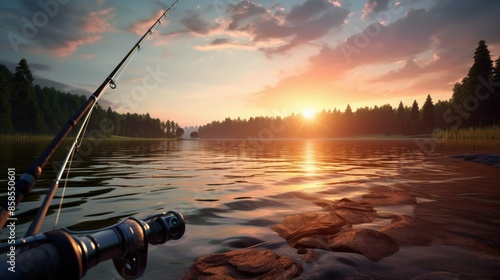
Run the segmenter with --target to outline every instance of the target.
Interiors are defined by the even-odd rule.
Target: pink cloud
[[[150,18],[143,20],[138,21],[128,28],[129,31],[134,33],[138,35],[143,35],[156,21],[163,13],[164,12],[160,10],[154,15]],[[162,18],[161,22],[163,23],[167,22],[167,18]]]
[[[113,11],[115,10],[112,8],[104,9],[90,12],[84,19],[83,24],[80,31],[80,36],[76,38],[61,43],[62,46],[54,49],[53,50],[54,55],[58,57],[63,58],[67,57],[78,50],[78,48],[84,45],[91,45],[99,42],[102,38],[101,34],[113,31],[113,26],[109,22],[114,16]]]
[[[77,51],[78,48],[83,45],[90,45],[95,43],[99,41],[102,37],[103,36],[96,35],[92,35],[94,36],[89,36],[71,41],[65,42],[65,45],[62,47],[54,49],[53,52],[57,57],[64,58]]]
[[[85,19],[85,23],[82,29],[86,33],[103,33],[113,31],[113,27],[109,22],[114,16],[113,11],[115,10],[111,7],[109,8],[91,12]]]

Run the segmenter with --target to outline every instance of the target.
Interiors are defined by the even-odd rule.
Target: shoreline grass
[[[457,147],[480,148],[500,148],[500,126],[496,125],[491,126],[483,127],[472,127],[457,129],[450,129],[439,132],[435,134],[435,138],[438,145],[446,147]]]
[[[13,140],[22,141],[41,140],[51,140],[55,137],[54,135],[44,134],[36,134],[20,133],[17,133],[13,134],[0,134],[0,140]]]

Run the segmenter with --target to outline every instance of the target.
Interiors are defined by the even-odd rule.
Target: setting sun
[[[317,112],[313,109],[308,108],[303,110],[302,109],[302,114],[305,119],[309,119],[309,120],[313,119],[316,113]]]

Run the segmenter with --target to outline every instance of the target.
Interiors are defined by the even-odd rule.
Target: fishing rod
[[[116,83],[115,79],[118,73],[123,70],[127,66],[129,61],[137,51],[139,51],[146,38],[151,35],[157,25],[161,24],[161,20],[181,0],[176,0],[173,4],[168,7],[164,12],[143,35],[97,89],[68,121],[37,159],[34,164],[27,168],[15,183],[15,200],[6,199],[0,209],[0,229],[4,227],[17,206],[29,193],[35,185],[38,179],[41,177],[43,169],[62,142],[77,124],[83,116],[89,113],[94,107],[101,96],[108,87],[116,88]],[[27,234],[30,235],[38,233],[53,197],[58,186],[59,181],[57,178],[53,183],[36,218],[31,225]],[[66,161],[61,169],[65,169]],[[75,149],[76,145],[73,145],[71,149]]]

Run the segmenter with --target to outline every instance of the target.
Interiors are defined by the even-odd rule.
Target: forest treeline
[[[443,129],[455,129],[467,127],[479,127],[500,124],[500,56],[495,62],[495,67],[485,41],[481,39],[474,53],[473,63],[465,77],[453,86],[451,99],[434,103],[429,94],[425,101],[421,100],[422,107],[416,100],[411,104],[399,103],[398,107],[394,108],[389,104],[378,106],[359,108],[354,112],[349,105],[344,111],[336,110],[324,110],[316,114],[315,119],[308,120],[298,113],[285,117],[253,117],[249,119],[235,119],[227,118],[222,121],[214,121],[199,128],[198,133],[200,138],[254,138],[263,139],[286,138],[315,138],[348,137],[374,134],[397,135],[415,135],[432,133],[436,128]]]
[[[34,84],[34,79],[26,59],[21,60],[13,73],[4,65],[0,64],[0,135],[21,134],[56,134],[87,99],[85,96],[62,92],[52,87],[42,87]],[[88,129],[101,129],[107,134],[132,137],[147,137],[151,138],[162,137],[174,137],[181,130],[176,122],[168,120],[164,122],[157,118],[151,118],[149,114],[120,114],[109,108],[105,110],[97,105],[93,112]]]

